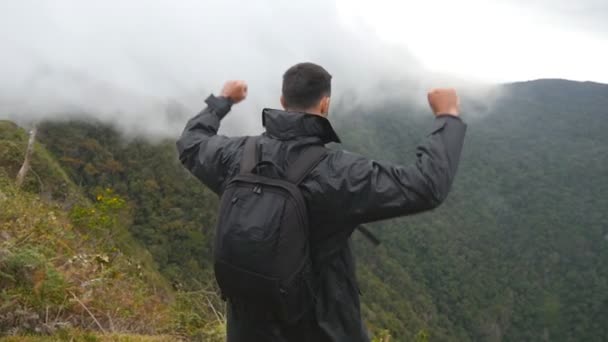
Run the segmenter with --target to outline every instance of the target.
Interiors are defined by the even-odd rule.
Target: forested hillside
[[[384,243],[375,248],[355,233],[364,317],[377,336],[389,334],[397,341],[608,341],[608,136],[608,85],[554,80],[505,85],[493,103],[464,102],[464,116],[469,128],[458,176],[447,202],[434,212],[369,225]],[[100,123],[68,122],[47,122],[40,125],[40,143],[46,147],[35,152],[49,162],[34,164],[35,174],[29,175],[26,190],[50,202],[68,206],[70,225],[81,223],[73,213],[74,202],[86,207],[98,205],[106,195],[124,200],[124,205],[116,214],[124,239],[112,239],[108,248],[124,248],[119,244],[134,238],[153,258],[145,264],[151,275],[158,270],[167,286],[167,298],[157,305],[179,312],[178,319],[168,322],[157,332],[178,331],[184,336],[211,336],[214,326],[206,325],[206,320],[215,320],[214,308],[223,308],[215,296],[201,306],[194,294],[212,291],[214,285],[210,266],[211,246],[217,199],[178,164],[173,140],[158,142],[123,137],[114,128]],[[423,140],[433,118],[405,103],[396,103],[364,112],[335,112],[331,118],[345,145],[340,147],[390,161],[406,163],[413,161],[416,144]],[[1,150],[0,168],[10,180],[18,169],[19,152],[25,139],[23,131],[20,136],[0,137],[7,148]],[[4,282],[0,277],[0,290],[5,297]],[[141,329],[144,334],[157,331]],[[185,300],[175,301],[174,294]]]
[[[359,248],[359,254],[364,254],[362,265],[363,273],[379,275],[381,282],[362,276],[368,317],[382,317],[379,325],[392,327],[398,336],[408,336],[419,327],[427,328],[432,340],[461,341],[608,341],[608,204],[608,86],[555,80],[544,80],[506,86],[498,100],[487,104],[488,110],[470,114],[468,133],[460,167],[451,195],[443,206],[431,213],[378,224],[377,230],[391,259],[389,264],[367,248]],[[412,160],[411,147],[418,141],[429,120],[407,120],[407,109],[385,108],[377,112],[360,114],[356,120],[340,120],[348,147],[368,154],[406,163]],[[408,322],[419,322],[415,329],[408,328]],[[358,134],[358,127],[364,127],[365,135]]]

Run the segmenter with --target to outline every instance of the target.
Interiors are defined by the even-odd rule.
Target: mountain
[[[387,263],[380,257],[368,266],[369,248],[359,248],[366,257],[362,264],[365,274],[377,275],[377,279],[362,277],[368,317],[381,313],[381,326],[393,327],[404,340],[419,328],[428,330],[431,340],[444,341],[603,341],[608,339],[608,270],[605,266],[608,261],[608,148],[607,125],[608,85],[571,82],[560,80],[541,80],[505,85],[497,99],[484,112],[470,113],[468,133],[458,174],[452,192],[443,206],[431,213],[378,224],[376,231],[385,243],[384,251],[395,262]],[[412,159],[411,153],[402,153],[421,139],[430,119],[409,120],[404,117],[407,111],[400,108],[385,108],[381,113],[363,114],[356,120],[344,120],[340,131],[349,133],[345,138],[349,148],[374,156],[405,163]],[[359,135],[356,127],[364,127],[365,135]],[[413,328],[400,329],[410,321]],[[382,292],[382,301],[374,298]],[[387,293],[376,290],[381,285]]]
[[[366,240],[354,234],[364,316],[377,339],[390,335],[397,341],[608,341],[608,303],[608,188],[607,85],[559,80],[542,80],[504,85],[489,100],[463,99],[464,117],[469,127],[459,171],[452,191],[445,204],[433,212],[369,225],[384,243],[374,248]],[[113,127],[94,122],[48,122],[40,125],[40,146],[35,155],[39,157],[26,181],[25,192],[2,190],[21,200],[46,203],[37,212],[63,212],[65,223],[76,227],[96,224],[90,220],[84,224],[73,216],[74,207],[99,205],[99,195],[124,200],[124,208],[109,214],[123,238],[111,237],[108,241],[130,255],[134,260],[148,254],[152,257],[145,263],[147,272],[166,284],[164,305],[178,311],[180,319],[157,329],[133,331],[144,333],[176,333],[184,338],[210,340],[213,331],[221,336],[221,306],[217,297],[196,297],[196,293],[209,293],[214,287],[210,258],[217,199],[178,164],[173,140],[157,142],[122,137]],[[416,144],[422,141],[433,120],[427,112],[397,100],[383,105],[333,114],[332,120],[344,143],[344,148],[380,159],[406,164],[413,160]],[[6,183],[16,175],[25,139],[24,132],[14,127],[1,130],[0,168]],[[0,293],[5,296],[15,284],[0,282]],[[98,329],[88,316],[84,318],[83,329]],[[109,253],[92,245],[89,254]],[[3,325],[0,310],[0,332],[9,332]],[[14,222],[0,215],[0,224]],[[0,272],[5,267],[0,252]],[[100,325],[107,327],[107,318]]]

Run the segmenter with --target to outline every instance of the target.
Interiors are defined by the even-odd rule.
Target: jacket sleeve
[[[332,203],[326,206],[324,216],[331,215],[341,222],[357,224],[412,214],[433,209],[440,205],[447,196],[456,173],[465,135],[466,126],[459,118],[445,115],[437,117],[432,130],[423,144],[417,148],[416,159],[414,165],[400,166],[373,160],[356,154],[340,151],[330,153],[326,160],[327,170],[322,170],[316,177],[320,191],[336,195],[331,198]]]
[[[176,145],[181,163],[195,176],[217,194],[221,192],[230,170],[236,152],[243,143],[244,138],[231,138],[217,134],[220,125],[220,121],[230,110],[233,103],[227,98],[210,95],[206,100],[207,107],[201,113],[189,120],[183,132]]]

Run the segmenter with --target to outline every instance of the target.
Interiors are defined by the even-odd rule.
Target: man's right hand
[[[427,96],[429,104],[435,115],[448,115],[459,116],[459,107],[460,105],[458,96],[454,88],[437,88],[429,91]]]
[[[247,96],[248,87],[245,81],[237,80],[233,80],[231,81],[227,81],[224,85],[221,94],[221,96],[228,98],[234,103],[238,103],[245,99]]]

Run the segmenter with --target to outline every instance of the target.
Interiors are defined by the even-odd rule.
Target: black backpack
[[[304,178],[320,161],[326,153],[324,146],[310,146],[305,149],[283,175],[270,176],[262,171],[269,162],[257,162],[257,151],[255,139],[250,137],[246,140],[239,174],[230,180],[222,193],[214,249],[214,266],[216,278],[223,297],[233,302],[241,302],[260,309],[275,318],[288,323],[296,321],[314,305],[313,282],[309,241],[309,227],[307,207],[302,194],[298,186]]]

